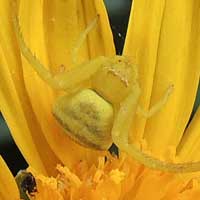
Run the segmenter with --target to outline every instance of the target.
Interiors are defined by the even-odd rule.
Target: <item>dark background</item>
[[[113,30],[114,40],[115,41],[117,54],[121,54],[124,42],[124,38],[125,38],[128,20],[132,0],[104,0],[105,3],[108,11],[112,29]],[[14,142],[11,136],[8,128],[1,114],[0,115],[0,153],[4,159],[14,175],[21,169],[27,168],[27,164]]]
[[[117,54],[121,54],[123,47],[128,21],[131,5],[132,0],[104,0],[105,3],[108,11],[112,30],[113,32],[116,49]],[[27,163],[25,161],[23,157],[20,153],[11,136],[8,128],[1,114],[0,117],[0,153],[13,173],[14,175],[21,169],[23,169],[27,167]],[[191,117],[193,116],[199,104],[200,100],[200,87],[199,87],[197,96],[193,112]],[[116,151],[115,147],[113,147],[115,152],[117,152]]]

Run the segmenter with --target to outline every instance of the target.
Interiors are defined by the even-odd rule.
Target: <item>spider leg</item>
[[[49,84],[52,88],[66,90],[74,87],[79,84],[83,81],[89,79],[102,65],[102,63],[108,58],[106,58],[102,56],[92,60],[90,62],[84,63],[71,69],[71,70],[67,72],[54,75],[44,67],[28,47],[24,40],[22,33],[20,29],[19,21],[17,16],[13,16],[13,22],[16,35],[21,51],[23,55],[27,60],[42,79]],[[97,18],[87,29],[83,34],[81,37],[79,45],[82,41],[83,41],[89,31],[95,24],[97,20]]]
[[[58,83],[54,80],[53,76],[40,62],[37,58],[31,51],[26,44],[22,33],[21,30],[18,17],[15,15],[13,15],[13,21],[14,29],[18,43],[20,47],[20,49],[23,55],[31,65],[41,78],[45,81],[52,87],[58,89],[59,87]]]
[[[90,31],[97,25],[97,23],[99,16],[97,16],[87,27],[79,36],[79,38],[76,42],[76,43],[71,52],[72,60],[73,64],[76,65],[77,65],[77,55],[79,50],[81,46],[85,40]]]
[[[158,170],[170,172],[182,173],[200,171],[200,162],[182,163],[171,163],[162,161],[147,154],[138,149],[135,145],[129,143],[129,134],[132,121],[135,110],[136,112],[137,104],[140,94],[140,89],[138,85],[136,85],[133,89],[131,93],[129,95],[120,105],[120,107],[117,115],[115,118],[112,131],[112,138],[114,143],[118,146],[120,150],[126,152],[136,160],[148,167],[151,168]]]
[[[97,70],[103,66],[103,64],[107,62],[108,58],[107,58],[103,56],[100,56],[96,58],[85,63],[79,65],[73,68],[68,71],[63,73],[57,74],[54,78],[55,81],[58,82],[59,88],[69,91],[71,89],[72,89],[77,86],[81,84],[80,83],[86,80],[89,80],[93,74],[94,75],[97,71]]]
[[[121,148],[121,146],[128,145],[128,140],[129,132],[132,122],[134,115],[136,111],[138,100],[141,92],[138,84],[136,84],[133,89],[125,100],[121,103],[120,102],[120,107],[116,117],[115,117],[113,126],[112,131],[112,136],[115,144]]]
[[[162,108],[167,102],[169,98],[169,97],[173,91],[174,87],[173,85],[170,85],[166,91],[163,97],[154,105],[152,105],[154,106],[149,109],[151,110],[145,111],[142,107],[138,106],[137,108],[136,113],[137,114],[143,117],[148,118],[149,118],[161,110]]]

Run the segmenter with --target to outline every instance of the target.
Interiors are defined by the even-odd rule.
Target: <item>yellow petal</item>
[[[19,191],[16,183],[14,178],[8,168],[2,157],[0,155],[0,199],[5,200],[18,200],[20,198],[19,195]]]
[[[73,42],[80,32],[85,28],[88,23],[96,17],[97,13],[100,14],[100,20],[105,21],[101,27],[97,26],[97,31],[93,30],[93,34],[96,33],[91,40],[91,45],[97,46],[105,42],[107,44],[101,48],[97,48],[96,54],[110,54],[113,45],[112,40],[108,41],[110,45],[103,40],[106,36],[103,34],[110,33],[109,37],[111,37],[111,33],[108,24],[108,20],[101,0],[100,1],[84,4],[80,1],[54,1],[50,3],[45,3],[41,0],[31,1],[21,0],[20,5],[19,12],[21,28],[26,42],[31,50],[35,53],[41,62],[46,66],[51,65],[54,72],[59,72],[60,65],[69,66],[71,62],[69,58],[73,43]],[[66,165],[71,166],[78,160],[92,156],[96,157],[96,151],[92,151],[78,145],[73,142],[67,137],[62,128],[55,120],[51,112],[56,95],[56,91],[54,91],[44,82],[40,78],[34,71],[24,58],[22,58],[23,70],[26,88],[35,114],[48,143],[61,161]],[[84,54],[80,53],[78,61],[86,60],[90,57],[89,53],[90,45],[86,42],[83,46]],[[90,18],[86,23],[85,18],[86,18],[85,13],[91,13],[91,17],[87,14]],[[98,30],[102,28],[102,32]]]
[[[183,161],[195,161],[193,160],[199,161],[200,159],[200,154],[199,150],[200,146],[199,134],[200,128],[199,129],[200,119],[200,109],[199,107],[189,126],[186,130],[183,138],[179,146],[178,153],[179,158]]]
[[[54,171],[54,165],[59,161],[55,158],[54,154],[45,140],[40,127],[36,119],[34,114],[25,88],[24,83],[19,52],[12,27],[12,20],[11,16],[14,8],[10,5],[9,1],[3,0],[0,4],[0,10],[2,14],[0,19],[0,23],[3,27],[0,31],[0,71],[1,69],[0,78],[0,102],[1,110],[5,118],[12,133],[14,139],[27,161],[39,171],[43,173],[50,172]]]
[[[150,105],[155,104],[162,96],[164,92],[170,84],[174,84],[174,90],[170,98],[167,103],[160,112],[148,120],[145,127],[144,137],[147,141],[150,148],[155,154],[160,155],[167,152],[169,147],[173,146],[176,148],[181,138],[189,118],[191,112],[195,97],[199,79],[200,69],[200,57],[198,56],[200,52],[200,45],[199,41],[200,37],[199,22],[200,22],[199,9],[200,2],[194,1],[180,0],[176,1],[171,0],[167,1],[145,1],[135,1],[135,7],[132,16],[135,21],[136,26],[129,27],[129,30],[134,29],[132,30],[138,34],[132,39],[137,40],[137,47],[139,50],[138,57],[143,54],[143,62],[138,64],[143,70],[145,77],[153,77],[153,88],[152,85],[152,80],[148,86],[144,80],[144,87],[141,81],[142,88],[147,87],[149,92],[152,89]],[[141,25],[148,23],[146,31],[143,25],[143,31],[139,31],[138,20]],[[142,8],[142,14],[148,13],[139,18],[134,18],[134,14],[140,13]],[[154,74],[149,72],[149,66],[156,68]],[[151,42],[151,35],[155,35],[157,41]],[[145,56],[147,52],[153,51],[153,57],[149,56]],[[128,45],[126,51],[131,52],[131,44]],[[146,91],[143,91],[141,97],[146,96]],[[158,24],[155,27],[155,17]],[[127,39],[131,42],[129,38],[132,35],[129,34]],[[150,11],[154,17],[148,15]],[[152,9],[148,7],[152,5]],[[150,37],[146,35],[150,33]],[[155,62],[151,62],[153,58]],[[147,93],[147,97],[149,97],[149,93]],[[157,47],[155,49],[155,43]],[[142,104],[145,108],[147,107]],[[157,11],[155,15],[155,10]]]
[[[139,75],[139,81],[142,92],[139,103],[144,109],[148,109],[150,103],[151,91],[152,93],[153,80],[156,64],[160,32],[160,29],[162,21],[162,16],[164,8],[164,0],[158,1],[135,0],[132,4],[131,12],[129,22],[125,44],[123,54],[128,56],[138,65]],[[134,127],[132,131],[132,136],[134,141],[137,141],[143,138],[144,129],[145,127],[146,119],[136,116],[135,115],[134,123]]]
[[[157,63],[152,96],[151,101],[152,104],[156,102],[162,93],[163,89],[167,88],[170,83],[174,84],[174,91],[169,101],[162,111],[153,118],[149,120],[145,128],[145,136],[151,148],[158,154],[166,151],[170,146],[177,146],[182,136],[190,116],[194,102],[199,81],[200,69],[200,59],[199,55],[200,51],[200,2],[194,0],[190,1],[184,0],[173,1],[171,0],[166,2],[165,9],[163,15],[163,20],[161,29]],[[166,77],[165,82],[162,80]]]

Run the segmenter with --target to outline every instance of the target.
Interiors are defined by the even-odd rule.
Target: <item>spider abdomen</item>
[[[109,148],[112,143],[111,132],[112,127],[113,123],[114,113],[112,105],[106,101],[95,92],[89,89],[84,89],[71,97],[67,96],[63,96],[58,99],[55,104],[53,109],[53,113],[56,118],[66,131],[69,136],[74,140],[80,144],[97,149],[104,150]]]

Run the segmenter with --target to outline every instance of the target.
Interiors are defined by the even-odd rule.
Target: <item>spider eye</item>
[[[62,96],[56,101],[53,109],[53,113],[55,117],[62,126],[66,131],[67,135],[75,141],[80,144],[88,147],[100,150],[106,150],[110,147],[112,143],[111,130],[112,129],[114,113],[112,105],[106,101],[95,92],[90,89],[85,89],[71,97],[67,96]]]

